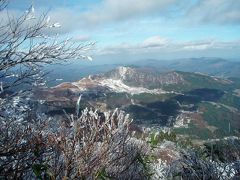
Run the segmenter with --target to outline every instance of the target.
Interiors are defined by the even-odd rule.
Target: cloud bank
[[[197,23],[208,23],[223,24],[221,25],[228,24],[240,24],[240,1],[238,0],[200,0],[190,8],[188,12],[186,13],[188,17],[191,17],[192,22],[194,21]]]
[[[66,1],[52,0],[48,4],[46,0],[41,1],[35,1],[36,10],[40,13],[45,12],[51,7],[49,13],[52,22],[59,22],[63,27],[47,32],[53,34],[58,33],[65,38],[68,35],[73,36],[75,41],[82,41],[93,40],[99,42],[97,54],[110,54],[114,55],[119,54],[149,54],[147,55],[167,53],[172,54],[175,52],[193,52],[194,55],[210,51],[214,52],[218,57],[222,52],[228,51],[239,56],[240,38],[240,0],[90,0],[76,0]],[[13,0],[9,12],[15,14],[24,9],[23,4],[31,3],[30,0]]]
[[[203,51],[212,49],[213,50],[220,50],[225,51],[237,49],[240,49],[240,40],[230,41],[220,41],[212,39],[208,39],[195,41],[188,41],[178,42],[165,38],[158,36],[154,36],[146,39],[142,42],[141,43],[133,44],[124,43],[113,46],[108,46],[103,48],[99,50],[99,53],[106,54],[119,54],[125,52],[132,54],[145,53],[152,53],[163,52],[163,51],[171,53],[171,52],[190,51]]]

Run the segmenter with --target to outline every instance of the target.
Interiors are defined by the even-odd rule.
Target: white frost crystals
[[[3,82],[0,82],[0,94],[4,91],[3,88]]]
[[[58,23],[55,23],[49,26],[51,28],[57,28],[61,27],[61,24],[57,22]]]
[[[15,107],[19,104],[20,100],[20,98],[21,97],[17,96],[13,98],[13,107]]]
[[[92,61],[93,60],[92,57],[88,56],[82,55],[80,56],[84,59],[88,59],[86,60]]]
[[[78,99],[76,105],[76,112],[77,118],[79,116],[80,104],[81,99],[82,95],[83,94],[81,94]]]
[[[153,168],[154,172],[154,173],[152,177],[150,178],[153,179],[157,179],[162,180],[166,179],[167,175],[167,171],[166,171],[169,167],[166,162],[160,159],[158,159],[157,162],[154,162],[150,164],[152,170]]]
[[[46,23],[49,24],[50,23],[50,19],[51,19],[49,15],[46,19]]]
[[[30,7],[26,12],[26,17],[25,15],[26,20],[36,19],[35,14],[35,10],[32,4]]]

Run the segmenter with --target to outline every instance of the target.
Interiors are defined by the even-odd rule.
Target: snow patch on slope
[[[128,69],[125,67],[120,67],[118,68],[119,72],[119,73],[122,79],[125,79],[126,78],[126,74]]]
[[[161,89],[153,89],[151,90],[146,88],[140,87],[132,87],[128,86],[125,84],[120,80],[106,79],[104,79],[99,82],[99,83],[101,86],[105,86],[109,88],[113,91],[118,92],[126,92],[130,94],[138,94],[145,93],[158,94],[162,94],[169,93]]]
[[[133,74],[134,73],[134,69],[133,69],[129,67],[120,66],[119,68],[118,66],[117,70],[116,68],[117,72],[122,80],[125,80],[129,74]]]

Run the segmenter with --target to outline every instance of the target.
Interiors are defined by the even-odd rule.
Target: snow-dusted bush
[[[79,178],[93,179],[102,176],[117,178],[127,178],[130,174],[133,178],[140,177],[144,177],[143,168],[136,158],[144,151],[145,144],[142,141],[130,138],[128,128],[131,122],[129,118],[122,111],[116,110],[113,112],[107,112],[101,115],[96,111],[86,109],[81,112],[80,118],[72,115],[63,121],[56,131],[52,129],[48,126],[52,119],[40,119],[37,121],[19,124],[17,120],[10,123],[1,121],[1,151],[0,156],[1,168],[1,176],[9,178],[29,178],[37,176],[42,178],[49,177],[60,179],[65,177],[70,179]]]
[[[168,175],[170,178],[187,179],[212,179],[217,180],[222,179],[220,180],[239,178],[239,171],[240,163],[239,159],[232,162],[223,162],[216,160],[212,160],[212,157],[209,157],[204,154],[199,153],[198,151],[194,150],[184,149],[186,150],[181,151],[181,158],[180,158],[171,164],[170,171]]]

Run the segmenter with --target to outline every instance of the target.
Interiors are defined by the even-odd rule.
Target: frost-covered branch
[[[7,0],[0,0],[0,11],[4,9],[7,5]]]
[[[41,16],[36,18],[34,6],[31,6],[26,12],[19,17],[15,17],[8,14],[5,21],[1,21],[0,26],[0,81],[3,82],[3,90],[13,86],[5,79],[10,77],[10,76],[14,77],[12,81],[16,81],[19,83],[13,83],[15,86],[21,84],[20,82],[25,80],[30,81],[29,77],[33,77],[38,74],[42,71],[42,65],[47,64],[53,64],[65,62],[71,59],[85,59],[92,60],[92,58],[87,55],[88,50],[95,44],[93,43],[77,43],[69,39],[63,39],[59,38],[57,34],[53,36],[49,36],[47,32],[55,28],[60,28],[60,24],[55,22],[51,22],[50,18],[46,13]]]

